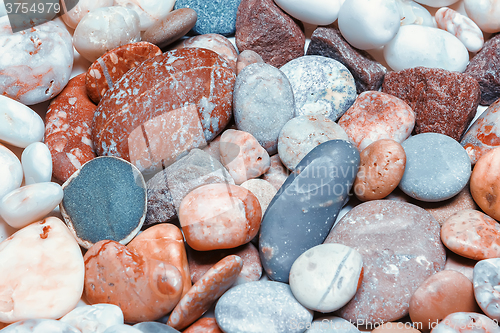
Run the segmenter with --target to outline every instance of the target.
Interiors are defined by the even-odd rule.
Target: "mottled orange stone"
[[[194,323],[185,330],[184,329],[183,333],[223,333],[217,324],[216,319],[212,317],[206,317],[200,319]]]
[[[234,284],[243,266],[243,262],[241,258],[235,255],[231,255],[226,257],[213,266],[198,282],[196,282],[186,295],[182,298],[172,312],[167,323],[170,326],[179,330],[186,327],[203,315],[218,298]]]
[[[247,243],[254,238],[258,231],[260,226],[262,215],[260,204],[254,194],[242,187],[236,185],[219,183],[200,186],[188,194],[181,202],[178,215],[179,219],[186,241],[191,248],[200,251],[233,248]]]
[[[151,227],[147,229],[134,238],[127,246],[131,250],[148,258],[162,261],[175,266],[179,271],[182,277],[183,283],[183,290],[182,295],[185,295],[191,287],[191,280],[189,266],[187,258],[183,235],[178,227],[169,223],[163,223]]]
[[[470,190],[473,198],[480,208],[488,215],[496,220],[500,220],[500,179],[498,176],[500,173],[500,148],[496,148],[491,150],[481,157],[476,164],[471,175],[470,182]]]
[[[110,240],[104,240],[96,243],[88,250],[84,257],[85,265],[85,276],[84,289],[86,298],[90,304],[104,303],[118,305],[123,312],[125,321],[131,323],[156,320],[166,315],[176,306],[182,295],[183,284],[181,275],[176,267],[162,261],[146,258],[134,252],[123,245]]]

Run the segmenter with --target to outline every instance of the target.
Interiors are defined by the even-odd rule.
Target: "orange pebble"
[[[470,182],[470,188],[472,196],[480,208],[488,215],[496,220],[500,220],[500,179],[498,176],[500,173],[500,148],[495,148],[481,157],[476,164],[471,175]]]
[[[223,333],[220,329],[216,322],[215,318],[213,318],[206,317],[200,319],[194,323],[185,330],[184,329],[183,333]]]

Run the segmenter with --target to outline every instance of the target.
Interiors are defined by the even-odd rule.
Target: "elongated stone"
[[[43,182],[50,182],[52,175],[52,157],[49,148],[44,143],[36,142],[29,145],[23,152],[21,158],[25,181],[25,184],[28,185]]]
[[[11,150],[4,146],[0,144],[0,199],[4,197],[8,193],[19,187],[22,183],[23,177],[23,172],[21,163],[15,154]]]
[[[360,160],[359,152],[354,146],[343,140],[330,140],[316,147],[298,164],[295,170],[287,179],[266,210],[260,229],[259,251],[264,269],[271,279],[288,283],[290,269],[293,263],[303,252],[323,242],[331,229],[340,210],[348,196],[357,173]]]

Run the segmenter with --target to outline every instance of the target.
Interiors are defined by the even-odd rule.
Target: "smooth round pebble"
[[[114,6],[120,6],[126,8],[132,9],[137,13],[140,20],[140,30],[144,31],[150,28],[157,22],[161,20],[167,16],[172,10],[175,4],[175,0],[114,0]]]
[[[80,0],[76,1],[72,1],[71,4],[75,4],[68,12],[65,1],[61,1],[62,8],[64,9],[64,14],[60,16],[62,19],[70,28],[75,29],[83,17],[91,11],[98,8],[105,7],[109,7],[113,6],[114,0]]]
[[[468,154],[458,142],[450,137],[439,133],[423,133],[412,137],[402,143],[404,149],[406,154],[406,169],[399,185],[400,189],[408,195],[418,200],[432,202],[442,201],[451,198],[460,192],[466,185],[471,174],[471,163]]]
[[[397,0],[397,3],[401,19],[401,25],[415,24],[433,27],[435,26],[434,18],[425,7],[424,7],[412,0]]]
[[[155,44],[160,47],[164,47],[174,42],[188,33],[195,25],[197,18],[197,12],[190,8],[180,8],[171,12],[164,18],[158,21],[145,31],[142,35],[142,40]]]
[[[396,0],[346,0],[340,9],[338,16],[338,24],[343,37],[354,47],[363,50],[375,49],[386,44],[394,38],[400,28],[400,16]]]
[[[330,244],[318,245],[308,250],[298,257],[293,264],[290,271],[289,285],[294,296],[303,306],[311,310],[325,313],[337,310],[349,302],[355,294],[361,282],[363,263],[362,256],[355,250],[343,244]]]
[[[237,61],[237,65],[236,69],[237,71],[237,75],[247,66],[254,63],[263,63],[264,61],[260,55],[256,52],[251,50],[243,50],[238,56]]]
[[[343,128],[333,121],[325,116],[321,115],[305,115],[295,117],[286,123],[281,130],[278,140],[278,153],[282,162],[288,169],[293,171],[301,160],[313,149],[320,144],[330,140],[338,139],[350,142],[350,140]]]
[[[313,55],[307,55],[291,60],[279,69],[287,76],[292,88],[295,102],[295,115],[323,115],[334,121],[341,117],[354,102],[357,96],[354,78],[347,68],[341,63],[331,58]]]
[[[140,30],[140,20],[138,15],[134,10],[118,6],[116,6],[96,9],[85,15],[76,28],[73,35],[73,43],[76,50],[86,59],[93,62],[106,52],[123,45],[141,41]]]
[[[498,175],[500,171],[500,148],[495,148],[482,156],[475,165],[470,180],[470,189],[472,197],[479,207],[489,216],[498,221],[500,220],[500,179]]]
[[[402,146],[396,141],[389,139],[382,139],[371,144],[362,151],[360,155],[360,164],[354,185],[354,194],[362,201],[375,200],[382,199],[389,195],[398,185],[402,178],[405,171],[406,161],[406,155]]]
[[[500,31],[500,1],[496,0],[464,0],[464,4],[465,10],[467,14],[481,29],[483,31],[487,33],[492,33]]]
[[[474,266],[473,273],[473,282],[475,298],[482,311],[492,319],[500,320],[500,295],[497,288],[500,286],[500,258],[493,258],[480,261]]]
[[[337,20],[340,8],[345,0],[315,0],[306,2],[298,0],[276,0],[275,3],[288,14],[302,22],[314,25],[328,25]]]
[[[48,319],[29,319],[27,320],[19,321],[1,330],[2,333],[82,333],[77,329],[69,325],[58,320]]]
[[[304,332],[305,325],[310,324],[313,318],[312,312],[303,307],[294,297],[288,285],[284,283],[269,281],[258,281],[237,286],[226,292],[219,300],[215,308],[215,317],[219,326],[224,332],[253,333],[267,332],[280,333],[296,333]]]
[[[259,201],[262,211],[263,216],[269,204],[276,194],[277,190],[272,184],[265,180],[261,179],[250,179],[241,184],[241,187],[245,188],[251,192],[256,196]]]
[[[360,333],[356,326],[352,323],[342,318],[334,316],[325,317],[316,319],[311,323],[310,328],[305,327],[308,329],[304,333]]]
[[[109,327],[115,325],[119,325],[124,323],[123,311],[118,306],[111,304],[95,304],[91,305],[79,306],[60,319],[61,322],[64,322],[78,329],[82,333],[101,333]]]
[[[52,178],[52,157],[49,148],[44,143],[38,142],[34,142],[24,149],[21,158],[24,175],[25,183],[27,185],[44,182],[50,182]]]
[[[457,312],[449,315],[442,319],[439,324],[432,329],[431,333],[474,333],[478,332],[491,333],[499,333],[500,329],[497,323],[483,314],[468,312]]]
[[[442,7],[435,14],[436,23],[438,28],[448,31],[459,39],[470,52],[477,52],[484,46],[484,40],[483,33],[473,20],[467,17],[450,8]]]
[[[8,148],[0,144],[0,199],[4,197],[5,195],[19,187],[22,183],[23,177],[23,171],[21,163],[17,156]]]
[[[142,323],[135,324],[133,327],[137,329],[143,333],[178,333],[180,332],[171,327],[165,324],[158,322],[140,322]]]

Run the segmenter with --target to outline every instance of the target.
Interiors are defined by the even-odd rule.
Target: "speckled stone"
[[[144,333],[179,333],[179,331],[169,326],[162,323],[156,322],[140,322],[142,323],[135,324],[133,327]]]
[[[335,316],[329,316],[325,317],[321,317],[316,319],[311,323],[310,328],[307,328],[306,333],[360,333],[357,327],[350,322],[342,318]],[[414,333],[421,333],[419,332],[411,332]]]
[[[328,236],[324,243],[339,243],[354,248],[363,256],[363,281],[354,298],[345,306],[339,310],[338,315],[347,320],[362,320],[369,323],[393,321],[397,320],[408,314],[410,298],[420,285],[430,276],[444,268],[446,258],[445,249],[440,239],[440,227],[436,220],[423,209],[411,204],[387,200],[376,200],[360,204],[352,209],[337,223]]]
[[[473,281],[475,297],[478,304],[486,315],[493,319],[500,320],[500,296],[498,292],[498,287],[500,284],[500,258],[493,258],[480,261],[474,266],[473,275]]]
[[[259,251],[264,270],[271,279],[288,283],[290,269],[293,263],[303,252],[323,242],[334,223],[336,218],[350,191],[358,169],[360,158],[357,149],[344,140],[330,140],[316,147],[298,164],[296,170],[287,179],[278,193],[269,205],[261,224],[259,243]]]
[[[66,223],[78,241],[80,245],[88,249],[95,243],[105,239],[114,240],[123,244],[127,243],[138,233],[144,222],[147,204],[146,191],[146,185],[140,172],[130,163],[116,157],[99,157],[84,164],[81,169],[74,173],[63,186],[64,196],[60,209]]]
[[[274,154],[277,152],[279,132],[288,121],[294,117],[295,111],[294,94],[288,78],[278,69],[265,63],[259,62],[245,67],[237,77],[233,94],[233,111],[236,124],[238,129],[252,134],[262,146],[267,150],[269,154]]]
[[[500,185],[500,178],[498,177],[500,166],[500,148],[496,148],[486,153],[479,159],[474,168],[470,180],[470,188],[471,194],[474,200],[484,213],[498,221],[500,221]]]
[[[279,69],[288,77],[294,94],[296,109],[296,116],[301,115],[313,115],[320,114],[326,116],[334,121],[341,117],[354,102],[357,96],[355,82],[353,77],[347,68],[339,62],[333,59],[321,56],[310,55],[298,58],[289,62]]]
[[[183,333],[223,333],[218,326],[215,318],[211,317],[203,317],[205,318],[201,318],[194,323],[185,330],[184,329]]]
[[[19,321],[1,330],[2,333],[81,333],[79,330],[66,323],[60,321],[49,319],[29,319],[27,320]]]
[[[173,9],[187,8],[191,8],[195,10],[198,17],[195,25],[192,30],[197,34],[204,34],[215,33],[227,36],[235,33],[236,17],[237,11],[241,0],[213,0],[209,1],[199,0],[177,0]]]
[[[230,40],[222,35],[215,33],[208,33],[190,38],[184,40],[179,48],[190,47],[194,47],[203,48],[211,50],[215,52],[227,61],[236,74],[236,65],[238,54],[238,52],[233,45]]]
[[[471,174],[471,165],[469,157],[466,152],[460,144],[448,136],[437,133],[423,133],[412,137],[405,141],[402,145],[406,154],[406,165],[405,172],[399,186],[401,190],[411,197],[419,200],[433,202],[449,199],[457,194],[466,186]]]
[[[300,322],[303,325],[310,324],[313,318],[312,312],[303,307],[293,296],[289,286],[283,283],[270,281],[259,281],[241,285],[231,289],[222,296],[218,302],[215,309],[215,317],[218,324],[224,332],[255,333],[267,332],[284,333],[299,333],[303,332],[305,327],[298,327]]]

